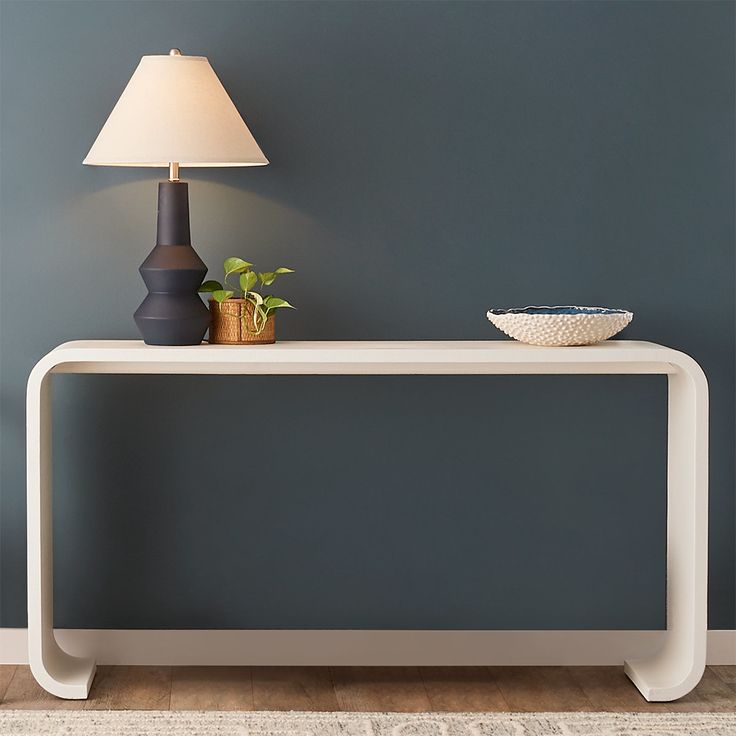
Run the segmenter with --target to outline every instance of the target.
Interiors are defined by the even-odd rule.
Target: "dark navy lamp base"
[[[189,221],[188,186],[185,182],[159,182],[158,207],[157,244],[139,269],[149,293],[135,313],[134,319],[145,342],[152,345],[196,345],[201,343],[209,323],[209,312],[197,291],[207,272],[207,267],[191,246]]]

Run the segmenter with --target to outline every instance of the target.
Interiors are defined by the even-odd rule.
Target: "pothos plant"
[[[295,309],[288,301],[273,295],[265,295],[261,293],[263,288],[272,285],[278,276],[293,273],[294,269],[279,267],[273,271],[259,272],[252,270],[254,264],[237,257],[229,257],[223,262],[224,278],[222,283],[215,280],[206,280],[197,290],[202,293],[211,293],[220,310],[223,302],[233,298],[245,299],[253,305],[252,318],[252,328],[247,324],[249,315],[243,310],[241,318],[245,329],[254,334],[260,334],[265,327],[268,319],[277,309],[286,308]],[[228,280],[235,276],[239,276],[239,289],[229,287],[233,286]]]

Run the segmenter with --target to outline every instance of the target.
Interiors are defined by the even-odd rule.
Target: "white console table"
[[[233,346],[151,347],[137,341],[77,341],[63,344],[41,359],[30,374],[27,390],[27,479],[28,609],[29,660],[34,677],[48,691],[62,698],[86,699],[95,673],[95,661],[70,656],[59,647],[53,631],[53,545],[52,541],[51,376],[58,373],[133,374],[401,374],[489,375],[502,374],[667,374],[668,382],[667,634],[662,649],[653,657],[625,662],[626,672],[648,701],[671,701],[688,693],[699,681],[705,668],[707,621],[707,570],[708,392],[706,377],[695,360],[679,351],[648,342],[612,341],[589,347],[549,348],[530,346],[511,341],[359,342],[287,342],[262,346]]]

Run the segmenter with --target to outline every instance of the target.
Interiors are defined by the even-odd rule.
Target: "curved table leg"
[[[29,378],[27,394],[27,531],[28,569],[28,619],[29,661],[33,675],[42,687],[54,695],[69,699],[82,699],[87,698],[96,667],[94,660],[74,657],[63,651],[56,642],[53,630],[53,550],[52,527],[52,495],[50,374],[39,364]]]
[[[668,471],[667,558],[667,635],[663,646],[652,658],[625,662],[625,671],[648,701],[670,701],[684,696],[698,684],[705,669],[707,632],[708,445],[708,390],[706,378],[698,365],[692,361],[676,367],[679,371],[669,376],[668,423]]]

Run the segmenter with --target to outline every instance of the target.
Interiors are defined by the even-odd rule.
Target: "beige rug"
[[[532,713],[455,714],[248,712],[148,711],[12,711],[0,711],[0,736],[405,736],[711,736],[734,736],[736,732],[736,713],[651,714],[647,713]]]

